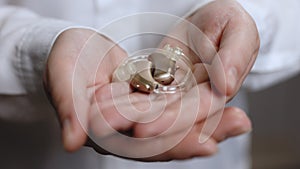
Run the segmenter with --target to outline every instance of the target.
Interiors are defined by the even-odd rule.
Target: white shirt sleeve
[[[255,90],[261,90],[283,81],[297,74],[300,70],[300,49],[298,46],[300,43],[300,24],[298,20],[300,13],[300,0],[275,1],[271,0],[239,0],[243,7],[246,9],[256,22],[258,28],[261,41],[261,45],[259,54],[255,64],[251,72],[245,81],[245,85],[248,89]]]
[[[31,12],[24,9],[13,7],[2,7],[0,10],[0,24],[1,32],[0,36],[1,40],[0,51],[0,60],[1,58],[0,67],[0,94],[23,94],[37,90],[39,84],[37,84],[40,80],[46,59],[54,41],[60,32],[71,26],[71,23],[62,21],[43,18],[38,16]]]
[[[30,114],[40,114],[43,109],[42,107],[49,108],[49,104],[43,90],[42,80],[42,76],[48,54],[57,36],[63,31],[73,25],[67,22],[45,18],[39,16],[27,10],[20,8],[9,6],[2,6],[0,9],[0,103],[1,109],[0,114],[0,118],[11,118],[20,117],[20,119],[24,117],[29,118]]]

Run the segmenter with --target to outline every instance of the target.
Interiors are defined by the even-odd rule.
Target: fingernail
[[[242,133],[248,133],[252,131],[252,127],[250,126],[245,127],[247,126],[243,127],[242,127],[239,132],[240,133],[244,134]]]
[[[234,130],[228,133],[224,136],[224,140],[230,137],[236,136],[239,135],[248,133],[252,131],[252,127],[250,126],[245,126],[241,127],[239,129],[235,130]]]
[[[198,139],[198,142],[201,144],[205,143],[208,139],[209,141],[209,136],[208,136],[205,134],[204,134],[201,132]]]
[[[215,154],[218,150],[216,143],[210,139],[206,140],[205,142],[201,143],[200,143],[200,140],[199,143],[201,144],[201,150],[207,155],[211,155]]]

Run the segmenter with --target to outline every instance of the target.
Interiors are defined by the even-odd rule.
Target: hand
[[[169,37],[165,38],[161,45],[170,44],[173,46],[180,46],[194,63],[196,68],[199,68],[199,63],[203,63],[210,74],[208,75],[205,69],[200,70],[196,76],[202,79],[199,81],[210,81],[216,88],[220,92],[226,92],[224,94],[230,99],[237,93],[246,77],[251,69],[256,59],[260,44],[258,32],[255,23],[251,17],[242,7],[238,2],[230,0],[217,1],[219,0],[210,3],[202,7],[186,19],[194,25],[184,22],[172,30]],[[225,78],[220,70],[224,68]],[[213,60],[220,60],[220,62],[216,61]]]
[[[226,0],[222,1],[215,1],[203,6],[187,19],[195,25],[193,26],[185,22],[181,23],[171,31],[168,37],[164,38],[160,46],[162,47],[168,44],[174,47],[179,47],[183,49],[185,54],[189,56],[194,65],[194,75],[198,83],[189,93],[195,92],[197,87],[201,97],[199,105],[200,110],[194,127],[201,126],[202,128],[205,120],[209,120],[213,117],[219,121],[220,119],[220,125],[216,128],[208,129],[212,135],[207,142],[214,141],[213,148],[219,140],[214,133],[222,128],[221,124],[232,126],[230,125],[236,121],[232,119],[224,117],[231,111],[236,111],[236,108],[225,109],[224,113],[220,110],[222,101],[216,104],[210,104],[212,97],[224,99],[226,103],[233,98],[240,88],[245,78],[253,65],[258,53],[260,43],[256,26],[253,20],[249,15],[236,1]],[[175,102],[171,108],[165,111],[160,118],[150,123],[144,124],[136,124],[135,131],[139,137],[149,137],[157,135],[166,130],[175,121],[178,116],[176,109],[179,102]],[[249,120],[243,111],[240,110],[235,113],[242,116],[245,123],[241,123],[235,130],[240,130],[239,134],[249,131],[251,127]],[[173,129],[173,133],[178,133],[187,127],[184,119]],[[185,152],[189,146],[183,140],[175,149],[179,151]],[[187,158],[184,153],[174,153],[174,151],[168,155],[173,156]],[[202,145],[197,143],[196,138],[191,145],[201,147]],[[198,151],[199,155],[206,151]],[[184,109],[187,113],[190,109]],[[205,155],[214,154],[210,152]],[[185,115],[189,117],[189,112]],[[207,115],[211,117],[206,119]]]
[[[111,82],[111,76],[113,71],[116,67],[127,54],[112,42],[103,36],[97,35],[87,41],[95,32],[79,29],[71,29],[61,34],[55,43],[48,60],[48,67],[45,78],[45,86],[52,99],[53,104],[57,111],[63,126],[63,138],[65,148],[70,151],[77,149],[86,142],[86,131],[92,130],[100,136],[105,136],[112,133],[102,118],[94,118],[95,114],[99,114],[98,107],[107,122],[117,131],[126,131],[132,129],[135,137],[145,137],[158,134],[167,125],[161,125],[157,126],[150,122],[147,128],[142,124],[137,124],[121,116],[114,106],[105,105],[104,102],[109,102],[109,95],[111,95],[110,86],[119,85]],[[198,143],[198,137],[199,131],[204,123],[205,113],[197,118],[198,123],[180,144],[167,152],[152,158],[138,160],[158,160],[181,159],[194,156],[209,155],[215,152],[216,142],[220,141],[227,136],[231,136],[248,131],[251,127],[248,119],[242,111],[234,108],[230,108],[225,110],[223,118],[227,121],[236,123],[221,123],[213,135],[212,139],[204,144],[197,144],[197,147],[191,148],[190,142]],[[173,132],[160,138],[158,142],[167,144],[178,133]],[[145,100],[145,95],[141,95],[134,93],[130,94],[139,101],[139,105],[148,104]],[[163,124],[170,124],[171,119],[165,118],[168,116],[161,116],[158,121]],[[176,109],[176,106],[169,106],[164,114],[169,115]],[[208,91],[209,85],[203,83],[200,91]],[[77,83],[73,86],[72,78],[75,73],[77,75],[75,80]],[[105,53],[109,51],[106,56],[101,58],[99,54]],[[97,65],[103,59],[103,63],[98,69]],[[206,92],[209,97],[213,95],[211,92]],[[98,72],[94,77],[94,72]],[[138,118],[143,118],[141,114]],[[119,94],[122,96],[121,90]],[[122,108],[126,109],[126,105]],[[204,102],[201,104],[208,104]]]
[[[56,41],[49,56],[44,81],[46,92],[50,94],[51,102],[57,111],[62,127],[62,136],[65,149],[69,151],[73,151],[78,149],[85,144],[87,136],[86,131],[91,127],[101,127],[102,122],[92,120],[93,116],[93,113],[98,112],[96,107],[90,103],[92,102],[94,95],[94,90],[111,83],[111,76],[114,70],[121,61],[123,59],[127,56],[125,51],[107,38],[90,30],[84,29],[69,29],[61,34]],[[98,63],[103,63],[99,67]],[[98,72],[101,72],[101,76]]]
[[[218,142],[222,141],[224,137],[217,135],[227,135],[224,133],[235,133],[233,136],[248,132],[251,128],[251,123],[244,111],[234,107],[222,109],[229,100],[233,98],[240,88],[243,81],[249,72],[256,58],[259,46],[259,39],[257,30],[255,24],[252,19],[236,1],[215,1],[201,8],[188,18],[194,25],[204,33],[198,33],[196,29],[190,25],[184,22],[180,24],[171,31],[170,36],[165,38],[161,43],[161,47],[170,44],[174,47],[178,46],[183,49],[185,54],[189,56],[194,65],[194,76],[198,84],[184,94],[184,98],[179,98],[171,94],[168,105],[162,114],[156,119],[148,123],[136,123],[132,128],[134,137],[142,138],[157,137],[157,142],[153,141],[149,149],[145,148],[147,144],[143,146],[143,150],[137,148],[141,154],[147,151],[154,151],[156,146],[165,149],[166,145],[173,143],[172,137],[175,137],[185,131],[191,124],[191,119],[196,116],[190,111],[198,104],[200,108],[195,123],[192,130],[177,146],[162,154],[151,158],[141,159],[146,161],[157,160],[180,159],[189,158],[195,156],[204,156],[214,154]],[[205,131],[205,123],[210,121],[220,122],[212,125],[207,125],[209,129],[207,141],[199,143],[199,135]],[[135,97],[134,103],[141,107],[147,107],[144,101],[148,98],[140,94]],[[106,98],[97,100],[104,105],[112,105],[112,100]],[[199,93],[201,100],[197,103],[192,102],[195,93]],[[137,112],[132,115],[131,119],[141,119],[140,114]],[[104,107],[111,112],[118,111],[112,106]],[[167,137],[160,136],[168,129]],[[186,101],[189,102],[185,106],[181,107],[181,103]],[[116,137],[111,137],[106,139],[112,142]],[[184,115],[180,114],[179,108],[183,111]],[[172,125],[178,119],[177,125]],[[129,147],[139,147],[133,144]],[[227,131],[221,130],[227,127]],[[218,100],[212,103],[212,100]],[[150,114],[156,112],[147,112]]]
[[[149,106],[149,98],[146,94],[132,93],[129,95],[131,104],[135,105],[133,110],[124,97],[110,97],[109,94],[104,97],[98,98],[97,101],[105,114],[109,114],[110,119],[119,115],[119,110],[123,110],[121,114],[136,122],[135,124],[126,123],[124,120],[117,122],[124,125],[123,131],[130,129],[130,134],[135,138],[143,139],[141,141],[128,138],[123,138],[118,135],[111,135],[101,140],[111,151],[109,152],[118,152],[114,155],[125,157],[129,157],[141,161],[166,161],[174,159],[188,159],[194,157],[201,157],[213,155],[217,152],[218,143],[228,138],[249,132],[251,129],[251,122],[244,111],[235,107],[230,107],[220,110],[216,110],[215,106],[210,101],[219,97],[212,92],[209,83],[201,83],[194,87],[180,98],[176,95],[171,95],[167,96],[165,106],[162,113],[157,115],[156,109],[160,105],[164,105],[162,101],[158,98],[151,102],[151,107],[149,111],[139,112],[139,110],[146,110]],[[97,146],[93,146],[97,152],[103,153],[103,150]],[[204,127],[208,122],[209,131]],[[112,103],[117,103],[117,109]],[[216,112],[210,113],[211,108]],[[200,95],[200,99],[196,97],[198,94]]]

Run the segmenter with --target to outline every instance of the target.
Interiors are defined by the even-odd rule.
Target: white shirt
[[[73,154],[68,154],[63,151],[59,137],[59,129],[54,112],[43,93],[42,83],[42,73],[47,56],[56,37],[64,30],[72,26],[85,26],[93,28],[98,28],[117,18],[127,15],[143,12],[163,12],[179,16],[183,16],[192,9],[202,5],[204,1],[198,0],[172,0],[153,0],[149,1],[133,0],[120,1],[116,0],[63,0],[0,0],[1,7],[0,12],[0,111],[0,125],[5,137],[0,140],[1,150],[1,167],[14,168],[135,168],[167,168],[233,168],[242,169],[247,168],[247,136],[239,137],[221,144],[221,152],[215,157],[204,159],[195,159],[181,162],[146,164],[97,155],[90,149],[83,149]],[[300,36],[298,32],[300,25],[297,21],[300,5],[299,0],[291,0],[276,2],[269,0],[254,0],[250,1],[240,0],[242,4],[254,18],[258,26],[261,38],[261,51],[258,59],[246,84],[255,89],[268,86],[298,72],[300,59],[299,50],[295,45],[299,44]],[[17,124],[12,124],[6,121],[17,121]],[[282,74],[279,79],[277,74]]]

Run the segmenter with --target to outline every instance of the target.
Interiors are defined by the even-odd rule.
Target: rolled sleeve
[[[43,18],[28,10],[11,6],[0,7],[0,90],[0,105],[1,109],[0,114],[0,118],[8,120],[28,121],[38,119],[48,114],[49,110],[53,110],[47,98],[43,89],[43,73],[48,56],[53,44],[60,33],[70,28],[77,27],[77,25],[65,21]]]
[[[0,94],[9,95],[16,95],[25,94],[29,92],[32,92],[38,88],[36,82],[40,81],[42,71],[49,52],[57,36],[63,31],[74,25],[68,22],[44,18],[40,17],[34,13],[25,9],[11,6],[5,6],[0,8],[0,82]]]
[[[24,86],[26,91],[30,93],[34,93],[42,89],[43,71],[44,71],[46,62],[50,51],[57,37],[64,31],[75,26],[70,23],[62,21],[47,19],[42,19],[42,20],[30,27],[24,34],[24,35],[20,41],[17,46],[17,63],[15,64],[16,68],[16,73]]]

